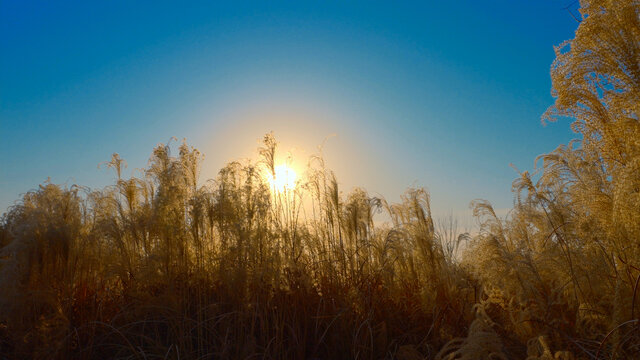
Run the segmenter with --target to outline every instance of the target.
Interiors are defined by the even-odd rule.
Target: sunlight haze
[[[206,155],[200,181],[212,178],[227,161],[255,157],[257,145],[264,134],[273,131],[284,154],[291,151],[298,166],[303,166],[324,142],[323,153],[345,191],[360,186],[395,201],[407,186],[424,186],[430,190],[436,214],[469,217],[468,203],[475,198],[487,199],[503,210],[512,206],[510,183],[518,174],[508,165],[512,163],[522,170],[533,168],[533,158],[574,137],[565,123],[542,126],[539,117],[552,102],[548,69],[554,56],[553,47],[571,36],[576,24],[560,1],[528,2],[494,1],[486,3],[468,2],[463,8],[454,3],[376,5],[296,2],[271,7],[261,3],[195,3],[169,11],[171,4],[150,2],[147,7],[132,8],[126,1],[106,4],[72,3],[1,2],[0,11],[2,36],[0,45],[1,145],[0,208],[6,209],[21,195],[49,178],[55,183],[80,184],[96,188],[106,185],[110,177],[96,166],[117,152],[127,161],[129,174],[146,165],[152,147],[173,137],[185,140]]]

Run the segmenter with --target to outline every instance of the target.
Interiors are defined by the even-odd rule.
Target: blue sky
[[[291,150],[300,164],[330,133],[325,148],[328,165],[335,170],[345,191],[357,185],[395,201],[407,186],[424,186],[431,191],[435,214],[464,213],[472,199],[485,198],[502,210],[512,205],[511,182],[517,175],[509,164],[530,171],[534,158],[575,137],[567,122],[541,126],[540,116],[551,103],[549,68],[554,58],[553,46],[573,37],[577,24],[563,8],[571,1],[486,1],[374,2],[187,2],[58,2],[0,1],[0,213],[26,192],[50,177],[53,182],[101,187],[113,181],[113,174],[96,166],[116,151],[129,162],[128,173],[145,166],[153,147],[173,136],[185,139],[206,154],[201,180],[213,177],[225,161],[254,156],[258,138],[272,129],[282,142],[282,151]]]

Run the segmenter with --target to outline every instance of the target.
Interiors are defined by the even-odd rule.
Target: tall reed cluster
[[[623,359],[640,358],[640,89],[640,1],[587,0],[580,2],[581,21],[574,39],[557,47],[551,75],[556,103],[543,115],[543,120],[573,119],[572,128],[581,138],[537,159],[543,164],[534,175],[524,171],[513,185],[516,196],[514,207],[508,219],[499,219],[487,202],[475,202],[475,213],[482,221],[481,233],[474,240],[464,261],[483,287],[484,297],[478,308],[479,314],[463,343],[451,345],[452,351],[461,351],[490,341],[491,346],[482,345],[498,357],[540,359]],[[526,344],[526,352],[515,349],[522,344]]]
[[[466,274],[459,268],[434,229],[427,192],[420,189],[409,190],[400,204],[388,204],[358,188],[344,197],[333,174],[325,169],[320,157],[311,160],[309,179],[295,189],[274,191],[267,180],[274,168],[276,143],[271,135],[266,135],[259,162],[229,163],[214,179],[200,186],[197,181],[201,153],[183,143],[174,157],[167,145],[156,146],[142,177],[122,178],[124,162],[116,153],[107,164],[116,173],[116,184],[99,191],[46,184],[27,195],[3,217],[0,313],[2,321],[2,353],[17,358],[159,357],[164,358],[377,358],[435,353],[440,344],[462,334],[475,298]],[[384,210],[393,221],[385,226],[375,226],[373,214]]]
[[[215,179],[198,182],[202,154],[183,143],[174,156],[169,145],[160,144],[153,150],[148,167],[138,177],[123,177],[125,163],[116,153],[106,165],[115,171],[115,184],[101,190],[45,184],[30,192],[4,214],[0,223],[0,358],[48,358],[277,359],[628,359],[640,357],[640,4],[637,0],[581,0],[581,20],[575,39],[560,46],[551,73],[556,104],[543,117],[552,121],[569,117],[580,139],[539,158],[542,165],[535,173],[522,172],[514,184],[514,208],[506,218],[499,218],[486,200],[471,204],[481,225],[476,235],[458,234],[453,222],[436,224],[432,217],[428,193],[423,189],[409,189],[398,203],[389,203],[358,188],[345,194],[320,155],[310,159],[307,174],[297,187],[277,190],[267,179],[275,174],[277,143],[271,134],[265,136],[257,161],[233,162],[222,168]]]

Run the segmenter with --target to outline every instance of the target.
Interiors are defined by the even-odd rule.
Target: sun
[[[274,190],[282,192],[288,190],[294,190],[296,185],[296,180],[297,176],[295,171],[290,167],[285,164],[281,164],[274,168],[274,177],[269,176],[268,180]]]

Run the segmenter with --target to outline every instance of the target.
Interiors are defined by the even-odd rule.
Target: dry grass
[[[116,169],[117,183],[99,192],[46,184],[27,195],[5,215],[2,224],[2,289],[3,353],[18,358],[160,357],[165,358],[391,358],[402,348],[402,353],[433,353],[450,338],[463,335],[474,299],[463,271],[451,261],[451,250],[444,248],[433,228],[427,193],[419,189],[408,191],[401,204],[388,204],[358,189],[343,197],[332,174],[317,166],[311,169],[312,179],[291,193],[271,193],[262,173],[271,166],[268,155],[259,163],[233,163],[221,170],[216,180],[199,187],[195,181],[200,154],[183,143],[176,158],[171,156],[169,146],[158,145],[143,178],[121,179],[123,161],[116,155],[108,165]],[[299,216],[303,195],[312,197],[313,218]],[[387,211],[394,224],[374,227],[373,216],[378,211]],[[271,136],[265,137],[265,146],[277,146]]]
[[[581,140],[541,157],[543,165],[536,177],[524,171],[514,183],[516,201],[508,219],[498,218],[488,202],[478,200],[472,205],[483,226],[473,239],[457,232],[454,220],[434,225],[428,195],[423,189],[409,189],[398,204],[391,204],[358,188],[345,195],[320,157],[311,158],[305,180],[294,190],[273,193],[264,175],[274,171],[277,142],[270,134],[265,137],[259,161],[227,164],[212,181],[198,183],[201,153],[183,143],[173,157],[169,145],[157,145],[142,177],[122,178],[124,163],[116,153],[106,165],[115,170],[116,184],[100,190],[46,184],[27,194],[1,218],[0,237],[0,358],[67,359],[119,358],[162,359],[526,359],[627,359],[640,357],[640,125],[640,5],[636,0],[618,1],[582,1],[583,20],[569,49],[559,47],[551,75],[557,101],[545,118],[572,117]],[[381,225],[373,219],[381,211],[391,221]]]

